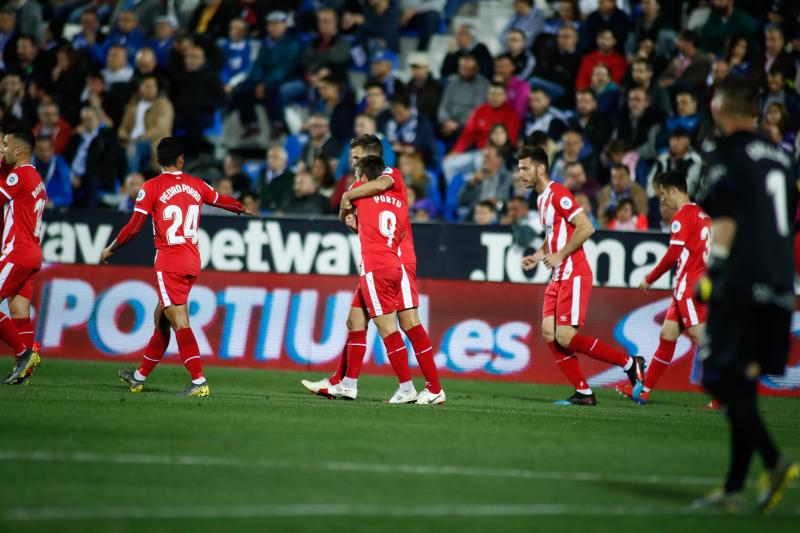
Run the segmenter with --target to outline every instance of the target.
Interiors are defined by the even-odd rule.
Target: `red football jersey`
[[[385,268],[398,267],[402,264],[399,257],[399,249],[400,243],[404,237],[404,231],[408,224],[408,211],[406,198],[401,196],[392,188],[382,194],[355,200],[354,205],[358,211],[358,233],[361,246],[361,275]],[[356,182],[352,188],[360,186],[365,182]]]
[[[197,245],[198,240],[197,233],[202,205],[216,203],[220,196],[212,187],[200,179],[181,172],[165,172],[145,183],[137,198],[134,210],[141,213],[152,215],[156,250],[155,267],[157,271],[181,273],[197,276],[200,270],[200,257]]]
[[[42,254],[40,239],[43,214],[47,199],[45,185],[40,175],[32,165],[26,164],[12,169],[4,181],[0,183],[0,191],[7,201],[4,207],[2,249],[0,260],[6,260],[11,263],[35,269],[41,268]]]
[[[539,196],[537,202],[541,223],[545,229],[546,239],[546,252],[551,254],[559,251],[565,247],[575,231],[575,227],[570,223],[577,214],[583,211],[569,190],[561,184],[551,181]],[[554,281],[570,279],[571,275],[591,275],[591,269],[586,259],[585,253],[582,246],[561,262],[553,271],[552,277]]]
[[[687,203],[671,218],[670,235],[670,244],[683,247],[677,265],[674,283],[674,295],[677,300],[692,296],[694,288],[706,271],[706,263],[711,249],[711,219],[696,203]]]
[[[408,222],[405,229],[405,234],[400,243],[400,256],[402,264],[416,264],[416,257],[411,226],[411,220],[409,215],[407,218]],[[407,199],[407,188],[402,175],[398,168],[386,167],[383,174],[392,178],[395,185],[390,189],[397,193],[399,197],[405,200]],[[406,210],[409,207],[406,200]]]

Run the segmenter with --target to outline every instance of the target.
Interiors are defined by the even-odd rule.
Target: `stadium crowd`
[[[479,224],[537,224],[536,201],[516,178],[514,152],[521,143],[542,146],[551,156],[552,178],[571,190],[597,227],[633,231],[663,229],[665,222],[651,182],[658,172],[677,168],[686,172],[692,197],[702,185],[703,143],[715,134],[708,107],[716,84],[732,73],[749,77],[761,85],[760,120],[764,135],[791,154],[799,154],[800,96],[796,90],[800,47],[800,2],[793,0],[604,0],[472,2],[461,0],[9,0],[0,9],[0,126],[32,128],[37,140],[34,164],[46,181],[50,207],[129,209],[144,181],[158,172],[154,147],[165,135],[181,137],[187,150],[187,171],[210,181],[219,192],[240,198],[249,209],[273,214],[332,215],[353,178],[349,166],[349,140],[356,134],[377,133],[384,142],[385,162],[400,169],[408,184],[413,220],[469,221]],[[492,43],[481,42],[481,24],[492,26],[491,13],[506,13]],[[450,48],[436,52],[444,34]],[[221,124],[239,124],[237,136]],[[401,43],[415,38],[413,51]]]

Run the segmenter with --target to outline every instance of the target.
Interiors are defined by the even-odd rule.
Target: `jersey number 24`
[[[198,240],[197,232],[199,221],[199,213],[200,207],[197,205],[190,205],[187,210],[185,218],[180,206],[170,205],[163,210],[163,219],[166,221],[172,220],[173,221],[167,231],[167,240],[169,245],[177,245],[186,243],[188,239],[192,244],[197,244]],[[182,225],[183,227],[182,235],[178,235],[178,231]]]

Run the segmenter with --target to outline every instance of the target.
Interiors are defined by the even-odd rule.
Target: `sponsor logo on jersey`
[[[142,187],[137,195],[137,197],[136,201],[142,201],[145,197],[145,191]]]
[[[560,201],[560,205],[563,209],[567,210],[571,208],[573,204],[572,203],[571,199],[567,197],[563,197]]]
[[[9,186],[13,186],[17,184],[19,180],[18,176],[14,173],[9,174],[9,175],[6,180],[6,184]]]
[[[673,233],[677,233],[681,230],[681,226],[680,222],[676,220],[672,222],[671,227],[671,232]]]

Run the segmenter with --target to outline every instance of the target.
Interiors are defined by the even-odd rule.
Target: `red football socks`
[[[629,356],[615,349],[596,338],[592,338],[581,334],[576,334],[573,338],[568,347],[569,351],[587,355],[595,359],[619,366],[624,368],[627,364],[629,360]]]
[[[426,381],[426,387],[432,394],[438,394],[441,390],[437,368],[434,359],[434,353],[431,341],[426,331],[423,326],[420,324],[405,332],[413,347],[418,364]]]
[[[26,343],[22,339],[13,321],[9,317],[2,313],[0,313],[0,339],[13,349],[14,354],[18,356],[22,354],[26,351],[27,347]]]
[[[664,372],[669,365],[674,355],[677,341],[670,341],[660,337],[659,345],[651,361],[644,380],[644,386],[647,391],[653,388]]]
[[[34,342],[34,329],[30,319],[28,318],[21,319],[12,319],[14,324],[23,343],[28,347],[32,347]]]
[[[199,348],[191,328],[184,328],[176,331],[176,337],[180,356],[185,366],[189,372],[193,381],[203,379],[204,377],[202,366],[199,353]]]
[[[408,353],[400,332],[396,331],[382,339],[391,365],[400,383],[405,383],[412,380],[408,360]]]
[[[366,353],[366,342],[367,330],[361,330],[359,331],[349,331],[347,341],[347,358],[345,377],[357,380],[360,374],[364,357]]]
[[[591,390],[583,374],[575,354],[564,348],[553,341],[547,343],[553,355],[557,365],[568,380],[576,390],[585,394],[591,393]]]
[[[339,384],[345,375],[347,367],[347,359],[348,343],[346,343],[340,355],[339,360],[337,365],[337,369],[333,375],[329,378],[329,382],[333,385]]]
[[[138,372],[146,378],[149,374],[162,359],[170,340],[170,329],[165,330],[155,329],[153,334],[147,346],[144,351]]]

